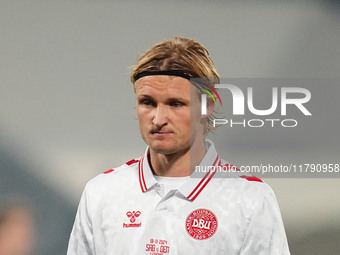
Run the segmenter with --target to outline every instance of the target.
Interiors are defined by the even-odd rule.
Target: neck
[[[182,177],[189,176],[194,170],[195,166],[199,164],[205,155],[206,151],[203,140],[199,141],[196,141],[188,148],[183,151],[181,151],[171,154],[164,154],[158,153],[150,149],[150,152],[148,156],[151,167],[154,173],[159,176],[170,177]]]

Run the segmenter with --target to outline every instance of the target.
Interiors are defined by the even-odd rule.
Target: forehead
[[[175,76],[157,75],[152,76],[146,76],[141,78],[137,80],[134,86],[137,96],[143,94],[159,94],[164,96],[168,95],[175,96],[179,96],[190,97],[190,92],[193,93],[193,91],[197,90],[187,79],[180,77]]]

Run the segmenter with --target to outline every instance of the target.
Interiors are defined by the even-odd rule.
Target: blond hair
[[[131,76],[131,81],[133,85],[136,81],[135,77],[142,72],[163,71],[179,71],[179,70],[193,78],[202,78],[210,81],[209,83],[213,86],[214,84],[219,83],[220,79],[213,62],[210,57],[208,50],[195,40],[180,37],[176,37],[170,40],[165,40],[155,45],[141,55],[133,69]],[[212,128],[213,115],[210,115],[204,126],[204,134],[206,135]],[[204,90],[199,89],[200,93],[205,93]],[[199,87],[203,85],[194,84]]]

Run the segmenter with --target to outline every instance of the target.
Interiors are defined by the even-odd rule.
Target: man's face
[[[197,90],[188,80],[180,77],[173,77],[161,75],[155,76],[147,76],[139,79],[135,84],[135,88],[137,99],[137,112],[139,121],[140,131],[143,138],[153,151],[163,154],[172,154],[180,152],[184,153],[189,150],[192,144],[199,139],[203,140],[203,121],[200,112],[200,101]]]

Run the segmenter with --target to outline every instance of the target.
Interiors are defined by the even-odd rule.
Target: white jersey
[[[108,255],[119,254],[140,255],[144,254],[153,255],[208,255],[222,254],[233,255],[249,255],[290,254],[278,205],[274,193],[270,187],[255,177],[239,176],[235,178],[219,178],[215,173],[217,168],[212,168],[199,178],[192,178],[182,179],[179,187],[168,185],[166,190],[160,179],[154,177],[149,164],[146,150],[145,155],[139,159],[130,161],[118,168],[110,170],[96,177],[87,184],[82,196],[69,242],[67,255]],[[206,141],[208,150],[201,164],[208,166],[221,166],[226,164],[217,154],[211,141]]]

